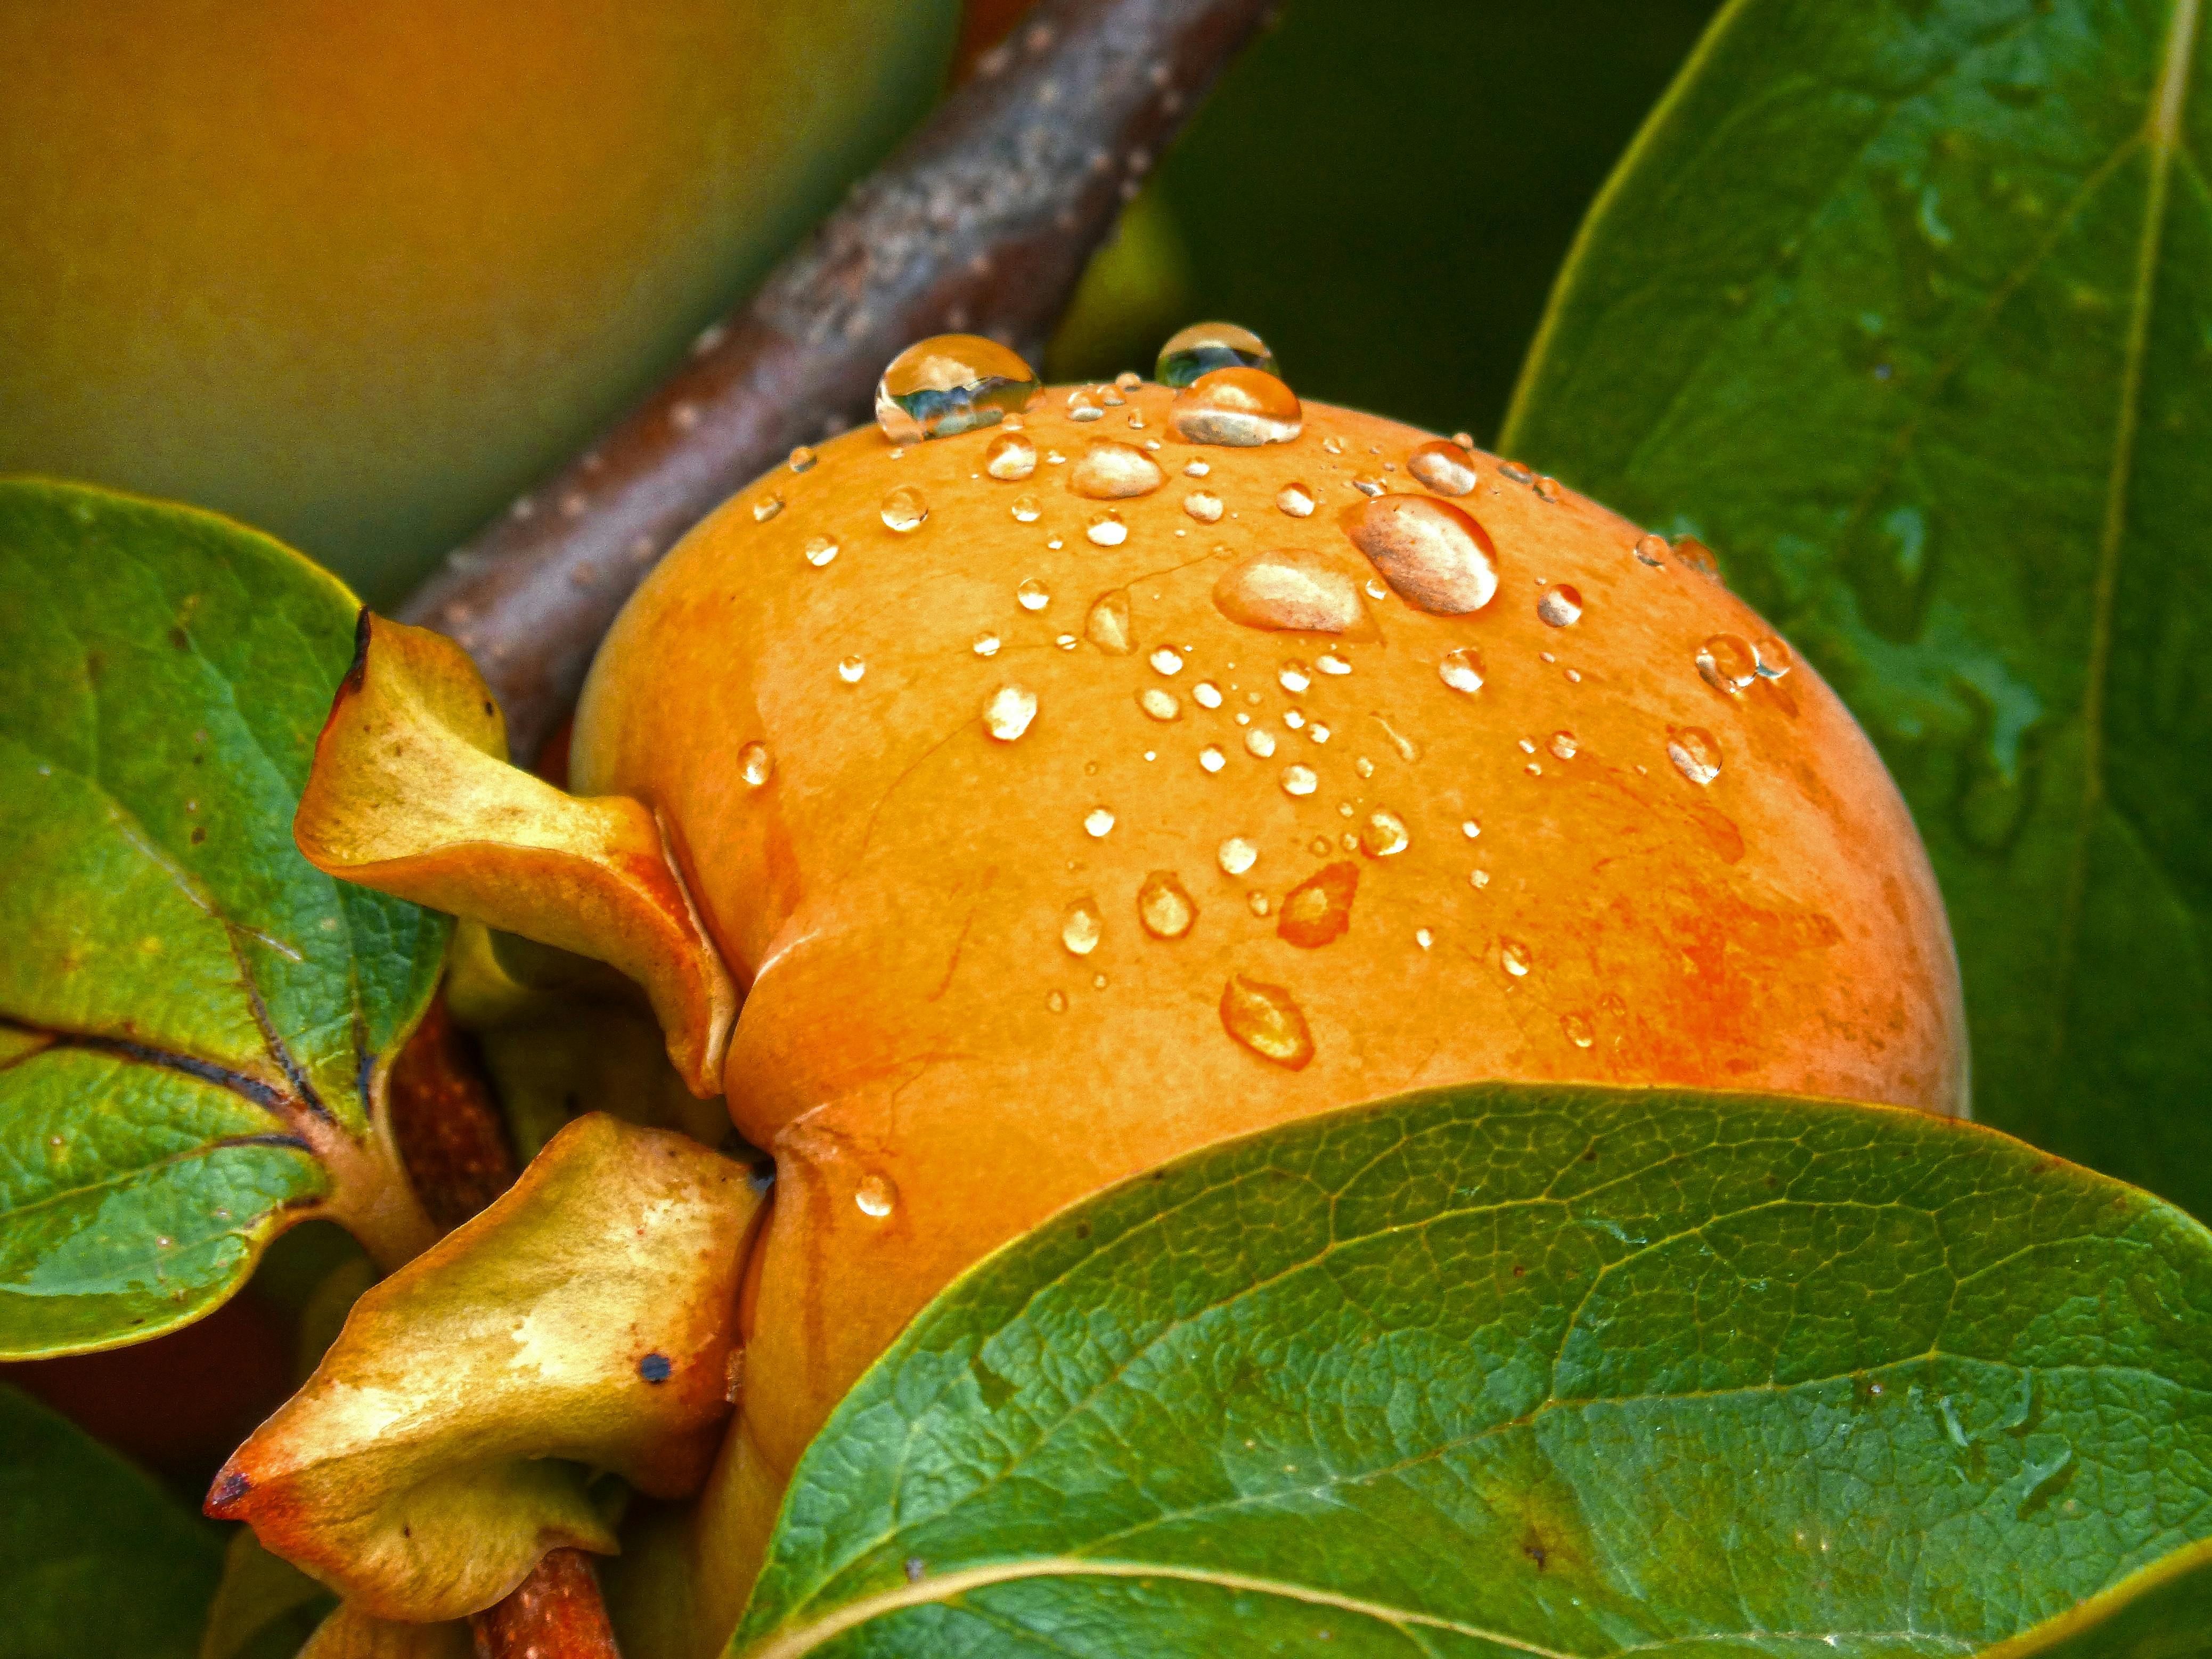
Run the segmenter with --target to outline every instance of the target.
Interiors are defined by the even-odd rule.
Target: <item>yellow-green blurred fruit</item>
[[[959,21],[956,0],[120,0],[91,6],[0,0],[0,467],[88,478],[222,508],[279,533],[385,600],[636,395],[923,112],[939,88]]]

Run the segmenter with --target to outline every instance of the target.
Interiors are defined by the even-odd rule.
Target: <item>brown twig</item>
[[[387,1087],[387,1112],[401,1161],[423,1207],[441,1230],[449,1230],[474,1216],[511,1185],[518,1173],[503,1120],[471,1045],[450,1018],[441,990],[392,1064]]]
[[[548,1553],[518,1588],[490,1608],[471,1617],[477,1659],[621,1659],[605,1608],[594,1569],[584,1551],[560,1547]]]
[[[403,618],[449,633],[470,650],[504,706],[513,753],[530,757],[572,703],[597,644],[635,583],[674,540],[720,501],[789,452],[866,417],[882,365],[913,339],[947,330],[988,333],[1035,358],[1093,250],[1200,97],[1264,19],[1275,0],[1043,0],[897,156],[869,179],[742,309],[702,337],[689,362],[598,443],[455,553],[402,611]]]

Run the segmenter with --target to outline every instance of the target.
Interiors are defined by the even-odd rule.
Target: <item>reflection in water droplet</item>
[[[1275,631],[1342,633],[1358,625],[1365,615],[1352,577],[1319,556],[1303,550],[1281,550],[1250,553],[1222,573],[1212,592],[1216,609],[1240,625]]]
[[[854,1195],[856,1206],[865,1214],[873,1218],[882,1218],[890,1214],[896,1204],[896,1188],[887,1177],[872,1173],[864,1176],[858,1183]]]
[[[1686,535],[1676,539],[1671,550],[1674,558],[1686,568],[1717,584],[1722,579],[1717,557],[1710,548],[1695,538]]]
[[[1304,1016],[1285,988],[1253,980],[1238,973],[1225,983],[1219,1006],[1223,1026],[1235,1041],[1262,1059],[1291,1070],[1300,1070],[1313,1058],[1314,1044]]]
[[[1140,692],[1139,701],[1145,713],[1155,720],[1165,722],[1180,719],[1181,708],[1179,700],[1166,690],[1156,687],[1146,689]]]
[[[817,459],[817,453],[811,447],[802,445],[792,449],[787,460],[790,471],[796,474],[805,473],[816,465]]]
[[[1409,843],[1409,835],[1405,823],[1398,814],[1386,809],[1377,809],[1370,813],[1359,833],[1360,848],[1368,856],[1378,859],[1395,855],[1403,851]]]
[[[1000,639],[994,633],[986,631],[978,635],[973,642],[972,648],[975,655],[987,658],[995,655],[1000,647]]]
[[[1137,902],[1140,922],[1145,931],[1154,939],[1170,940],[1183,938],[1194,925],[1197,914],[1196,904],[1174,871],[1158,870],[1149,872],[1138,891]]]
[[[1094,839],[1103,838],[1114,828],[1116,819],[1113,811],[1103,806],[1095,807],[1084,819],[1084,827],[1087,834]]]
[[[1505,972],[1514,978],[1526,977],[1533,964],[1533,955],[1526,943],[1509,938],[1501,939],[1499,948],[1500,964]]]
[[[1751,686],[1758,677],[1759,659],[1750,644],[1735,635],[1721,634],[1708,637],[1698,648],[1695,659],[1700,677],[1716,690],[1734,696]]]
[[[1025,435],[1018,432],[1008,432],[994,438],[986,451],[985,470],[991,477],[1004,481],[1024,479],[1033,475],[1037,464],[1037,453],[1034,443]]]
[[[1479,691],[1484,684],[1482,660],[1479,653],[1472,647],[1462,647],[1446,652],[1439,660],[1438,672],[1443,683],[1454,690],[1468,694]]]
[[[1010,514],[1018,523],[1035,523],[1041,516],[1041,506],[1036,496],[1029,493],[1024,493],[1015,498],[1010,505]]]
[[[1042,582],[1034,577],[1024,580],[1017,588],[1018,602],[1024,610],[1033,612],[1042,611],[1049,602],[1049,594]]]
[[[1561,760],[1571,760],[1578,752],[1578,742],[1572,732],[1562,730],[1552,733],[1547,745],[1552,754]]]
[[[1258,858],[1258,849],[1251,841],[1243,836],[1232,836],[1224,840],[1218,847],[1217,856],[1219,867],[1226,873],[1232,876],[1241,876],[1251,869]]]
[[[1560,1016],[1560,1025],[1563,1032],[1577,1048],[1586,1049],[1593,1045],[1595,1036],[1593,1028],[1588,1018],[1579,1012],[1571,1012]]]
[[[1152,668],[1163,675],[1172,676],[1181,672],[1183,665],[1183,659],[1180,653],[1169,647],[1161,647],[1152,653],[1148,659]]]
[[[752,506],[752,514],[757,522],[765,522],[777,515],[782,509],[784,503],[779,495],[770,494],[757,500]]]
[[[1471,456],[1456,444],[1448,440],[1434,440],[1417,447],[1407,458],[1407,469],[1413,477],[1429,489],[1450,496],[1466,495],[1474,489],[1478,480]]]
[[[1281,787],[1288,795],[1302,798],[1314,793],[1318,785],[1317,775],[1312,769],[1302,764],[1294,763],[1284,769],[1280,778]]]
[[[1063,911],[1060,932],[1061,942],[1067,951],[1079,957],[1089,956],[1097,947],[1103,934],[1103,917],[1096,902],[1086,895],[1072,901]]]
[[[1021,409],[1039,385],[1035,371],[1019,356],[1000,343],[975,335],[948,334],[921,341],[898,354],[885,368],[876,390],[876,416],[880,429],[894,444],[948,436],[995,422]]]
[[[1090,518],[1085,529],[1086,538],[1096,546],[1119,546],[1126,541],[1128,534],[1126,524],[1117,511],[1107,509]]]
[[[1199,751],[1199,760],[1201,767],[1209,773],[1218,773],[1225,764],[1226,759],[1224,751],[1218,745],[1207,744]]]
[[[1035,692],[1018,685],[1008,684],[997,689],[986,702],[982,712],[983,723],[991,738],[1009,743],[1023,736],[1033,720],[1039,703]]]
[[[1284,485],[1276,495],[1275,504],[1281,512],[1295,518],[1308,518],[1316,511],[1316,499],[1310,489],[1304,483],[1293,481]]]
[[[1249,754],[1260,758],[1270,758],[1275,752],[1277,744],[1274,736],[1265,728],[1255,727],[1246,732],[1244,738],[1244,745]]]
[[[1663,568],[1666,554],[1668,550],[1668,544],[1664,538],[1655,534],[1646,534],[1633,545],[1632,551],[1638,561],[1646,566],[1654,568]]]
[[[1569,584],[1550,584],[1543,589],[1537,601],[1536,612],[1540,620],[1551,627],[1562,628],[1572,625],[1580,619],[1583,609],[1582,597],[1577,588]]]
[[[1349,537],[1400,596],[1423,611],[1443,615],[1467,614],[1487,605],[1498,586],[1496,548],[1486,529],[1454,503],[1425,496],[1394,495],[1367,501],[1346,520]]]
[[[1215,709],[1221,706],[1223,699],[1219,690],[1212,681],[1200,681],[1193,687],[1193,697],[1206,708]]]
[[[1719,746],[1710,732],[1696,726],[1668,726],[1668,757],[1684,777],[1699,786],[1710,785],[1721,771],[1722,759]]]
[[[763,742],[754,741],[744,744],[739,751],[739,776],[747,786],[756,788],[767,785],[774,774],[774,759],[771,752]]]
[[[1285,896],[1278,920],[1277,936],[1300,948],[1317,948],[1333,942],[1346,931],[1361,873],[1357,865],[1346,861],[1328,865],[1294,886]],[[1324,852],[1328,843],[1323,839],[1315,844]]]
[[[1781,679],[1794,667],[1794,656],[1787,644],[1776,635],[1762,635],[1754,644],[1757,672],[1759,677],[1770,679]]]
[[[1224,505],[1219,497],[1211,492],[1195,491],[1186,496],[1183,503],[1184,510],[1188,516],[1198,522],[1210,524],[1218,522],[1224,515]]]
[[[1164,482],[1164,473],[1155,461],[1141,449],[1120,441],[1094,440],[1067,476],[1067,488],[1072,493],[1095,500],[1113,500],[1140,496],[1158,489]]]
[[[1294,694],[1302,693],[1309,689],[1311,683],[1306,665],[1295,659],[1284,662],[1278,672],[1278,681],[1283,689]]]
[[[909,533],[919,529],[927,520],[929,509],[923,495],[913,487],[902,485],[895,489],[885,496],[880,509],[881,520],[887,527],[898,533]]]
[[[840,550],[838,543],[832,538],[823,535],[816,535],[809,538],[804,545],[803,555],[808,565],[817,568],[824,567],[836,559]]]
[[[1340,677],[1351,674],[1352,665],[1347,659],[1331,653],[1323,654],[1316,659],[1316,666],[1326,675]]]
[[[1233,367],[1211,370],[1179,392],[1170,409],[1170,421],[1176,434],[1188,441],[1233,447],[1249,447],[1295,441],[1302,429],[1302,408],[1297,397],[1283,381],[1259,369]]]
[[[1231,323],[1211,322],[1193,325],[1177,331],[1164,343],[1157,359],[1154,378],[1160,385],[1180,390],[1214,369],[1235,367],[1255,368],[1273,374],[1278,373],[1278,362],[1262,339],[1249,330]]]
[[[848,684],[858,684],[865,676],[866,665],[863,659],[856,655],[848,655],[839,661],[836,672],[841,681]]]

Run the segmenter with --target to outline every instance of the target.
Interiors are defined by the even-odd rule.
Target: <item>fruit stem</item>
[[[618,1659],[621,1654],[609,1622],[596,1575],[587,1554],[574,1548],[556,1548],[545,1554],[522,1583],[501,1601],[471,1619],[478,1659]]]
[[[914,339],[948,330],[1000,337],[1034,361],[1087,263],[1155,161],[1231,58],[1267,18],[1275,0],[1042,0],[897,155],[871,175],[745,305],[702,335],[688,359],[631,414],[457,551],[401,611],[401,619],[447,632],[470,651],[504,708],[512,752],[530,756],[570,708],[598,642],[633,588],[668,546],[724,498],[801,446],[866,418],[882,366]]]

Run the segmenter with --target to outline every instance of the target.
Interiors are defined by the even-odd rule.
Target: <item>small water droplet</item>
[[[836,559],[840,550],[839,544],[833,538],[825,535],[816,535],[808,538],[803,548],[803,554],[806,562],[811,567],[817,568],[826,566]]]
[[[1097,947],[1103,933],[1103,917],[1096,902],[1086,895],[1072,901],[1063,911],[1060,933],[1061,942],[1067,951],[1079,957],[1087,957]]]
[[[1200,523],[1212,524],[1218,522],[1224,515],[1224,504],[1218,496],[1208,491],[1195,491],[1186,496],[1182,506],[1188,516]]]
[[[1364,503],[1346,521],[1346,533],[1401,599],[1432,614],[1459,615],[1479,610],[1489,603],[1498,586],[1497,550],[1486,530],[1466,512],[1451,502],[1425,496],[1390,495]]]
[[[1462,821],[1461,827],[1463,836],[1470,840],[1478,838],[1481,832],[1479,822],[1471,818]]]
[[[1352,672],[1352,665],[1348,660],[1334,653],[1323,653],[1316,660],[1316,665],[1326,675],[1335,677],[1349,675]]]
[[[1754,641],[1756,672],[1759,677],[1770,679],[1780,679],[1789,673],[1794,665],[1794,655],[1785,642],[1777,636],[1767,635]]]
[[[1042,582],[1034,577],[1024,580],[1017,588],[1017,599],[1022,609],[1033,612],[1042,611],[1049,602],[1049,594]]]
[[[1282,717],[1285,726],[1294,731],[1303,729],[1306,723],[1306,717],[1302,710],[1294,708],[1285,710]]]
[[[1165,478],[1158,465],[1144,451],[1127,443],[1109,440],[1093,441],[1067,476],[1066,486],[1072,493],[1095,500],[1115,500],[1141,496],[1162,487]]]
[[[1370,498],[1379,497],[1386,493],[1386,487],[1382,481],[1370,476],[1355,476],[1352,481],[1354,489],[1363,495]]]
[[[1540,476],[1534,480],[1533,489],[1539,498],[1547,502],[1556,503],[1561,498],[1562,489],[1557,480],[1548,476]]]
[[[1182,655],[1172,647],[1163,646],[1152,653],[1148,659],[1152,667],[1163,676],[1172,676],[1180,672],[1184,665]]]
[[[1010,514],[1016,521],[1027,524],[1036,522],[1041,516],[1042,509],[1036,495],[1024,492],[1015,498],[1010,505]]]
[[[1470,884],[1478,890],[1487,886],[1490,878],[1487,871],[1478,869],[1471,872]]]
[[[817,454],[811,447],[802,445],[792,449],[787,459],[787,465],[790,471],[795,474],[805,473],[817,464]]]
[[[1300,1070],[1313,1058],[1314,1046],[1305,1017],[1285,988],[1250,979],[1238,973],[1225,983],[1219,1006],[1221,1021],[1231,1038],[1262,1059],[1291,1070]]]
[[[1509,975],[1515,978],[1525,977],[1530,972],[1533,963],[1533,955],[1527,945],[1521,941],[1509,938],[1500,939],[1499,954],[1501,966]]]
[[[1571,1012],[1561,1015],[1559,1023],[1564,1034],[1577,1048],[1587,1049],[1592,1047],[1595,1038],[1594,1029],[1587,1017],[1578,1012]]]
[[[1439,439],[1426,442],[1414,448],[1406,461],[1408,472],[1426,487],[1446,495],[1462,496],[1473,491],[1479,481],[1470,454],[1451,441]]]
[[[985,631],[978,635],[973,641],[972,648],[975,655],[987,658],[995,655],[1000,647],[1001,642],[998,635],[994,633]]]
[[[1142,377],[1132,370],[1124,370],[1115,375],[1113,384],[1118,388],[1124,391],[1138,389],[1144,384]]]
[[[954,434],[994,423],[1021,409],[1038,387],[1037,374],[1019,356],[999,343],[975,335],[949,334],[922,340],[900,352],[884,369],[876,391],[876,416],[879,428],[891,442],[902,444]]]
[[[1029,728],[1037,712],[1038,700],[1035,692],[1017,684],[1004,684],[992,694],[984,704],[981,718],[989,736],[1002,742],[1011,742],[1021,737]]]
[[[1472,694],[1480,690],[1484,684],[1483,662],[1479,652],[1470,647],[1462,647],[1445,652],[1438,662],[1439,677],[1446,686],[1458,692]]]
[[[784,504],[781,497],[772,493],[756,500],[751,507],[752,515],[757,522],[764,522],[776,516],[782,509]]]
[[[1189,933],[1199,912],[1194,900],[1174,871],[1158,870],[1150,872],[1139,889],[1137,902],[1140,925],[1151,937],[1165,940],[1179,939]]]
[[[1561,760],[1571,760],[1578,752],[1578,741],[1571,732],[1562,729],[1553,732],[1548,740],[1547,747],[1553,756]]]
[[[1187,386],[1208,372],[1226,368],[1248,368],[1273,374],[1279,372],[1276,359],[1264,342],[1249,330],[1231,323],[1212,322],[1193,325],[1177,331],[1160,348],[1153,378],[1160,384],[1177,390]]]
[[[739,751],[739,776],[748,787],[757,788],[766,785],[774,775],[774,757],[765,744],[757,740],[744,744]]]
[[[1324,723],[1316,721],[1307,728],[1307,735],[1310,740],[1317,744],[1328,743],[1332,734],[1330,728]]]
[[[1277,935],[1297,947],[1312,949],[1328,945],[1346,933],[1360,877],[1359,866],[1346,860],[1326,866],[1293,887],[1284,897],[1278,921]],[[1325,838],[1316,841],[1316,849],[1325,853],[1329,846]]]
[[[1066,400],[1066,414],[1069,420],[1075,422],[1090,422],[1103,419],[1103,410],[1088,389],[1079,389],[1070,393]]]
[[[866,660],[856,655],[848,655],[839,661],[836,670],[839,679],[846,684],[856,684],[862,679],[866,671]]]
[[[1094,839],[1102,839],[1111,831],[1116,821],[1115,816],[1112,811],[1102,805],[1091,810],[1084,818],[1084,827],[1087,834]]]
[[[1304,550],[1280,550],[1250,553],[1223,572],[1212,591],[1214,605],[1224,617],[1241,625],[1269,630],[1340,634],[1359,626],[1365,614],[1352,577],[1321,557]]]
[[[1189,441],[1233,447],[1248,447],[1293,441],[1302,431],[1302,409],[1297,396],[1283,381],[1263,371],[1252,368],[1233,367],[1213,369],[1179,391],[1170,409],[1170,420],[1176,434]]]
[[[1719,585],[1722,580],[1717,558],[1710,548],[1695,538],[1685,535],[1675,539],[1670,550],[1676,561],[1694,573]]]
[[[1576,623],[1583,614],[1583,607],[1582,597],[1578,590],[1570,584],[1548,584],[1540,594],[1536,605],[1537,616],[1547,624],[1554,628],[1564,628]]]
[[[1109,383],[1099,386],[1097,393],[1099,401],[1104,407],[1123,407],[1126,402],[1117,385]]]
[[[1343,454],[1344,447],[1341,440],[1332,434],[1322,440],[1322,448],[1328,453],[1333,456]]]
[[[1193,459],[1182,469],[1184,476],[1194,478],[1204,478],[1211,474],[1211,464],[1201,459]]]
[[[1178,699],[1165,690],[1156,687],[1146,689],[1140,692],[1139,701],[1145,713],[1155,720],[1165,722],[1180,719],[1181,706]]]
[[[1714,689],[1733,696],[1752,686],[1757,678],[1759,659],[1750,644],[1735,635],[1722,634],[1708,637],[1698,648],[1694,659],[1700,677]]]
[[[1275,752],[1277,745],[1275,737],[1265,728],[1255,726],[1245,732],[1244,745],[1249,753],[1258,758],[1271,758]]]
[[[1356,758],[1354,764],[1356,772],[1363,780],[1371,778],[1375,769],[1374,763],[1367,757],[1363,755]]]
[[[1225,753],[1218,745],[1207,744],[1200,750],[1198,758],[1202,768],[1209,773],[1218,773],[1226,763]]]
[[[1636,559],[1644,565],[1655,568],[1663,568],[1668,544],[1664,538],[1655,534],[1647,534],[1639,538],[1633,545],[1632,551]]]
[[[1061,990],[1054,989],[1049,993],[1046,1000],[1048,1010],[1055,1014],[1066,1012],[1068,1003],[1065,994]]]
[[[1409,843],[1409,834],[1402,817],[1388,809],[1376,809],[1369,814],[1359,832],[1360,848],[1368,856],[1379,859],[1395,855],[1403,851]]]
[[[1095,545],[1109,547],[1121,545],[1127,539],[1127,526],[1118,511],[1108,509],[1093,515],[1085,526],[1086,538]]]
[[[1519,462],[1510,460],[1501,463],[1499,470],[1502,475],[1511,482],[1525,485],[1533,482],[1534,476],[1532,469]]]
[[[1242,876],[1252,868],[1259,855],[1257,848],[1249,839],[1241,836],[1231,836],[1221,842],[1218,849],[1217,856],[1219,867],[1230,876]]]
[[[921,492],[910,486],[901,485],[885,495],[880,509],[881,521],[896,533],[910,533],[919,529],[927,520],[929,509]]]
[[[1003,481],[1012,481],[1028,478],[1034,473],[1037,464],[1037,451],[1033,442],[1021,432],[1007,432],[994,438],[986,450],[985,471],[990,477]]]
[[[1277,679],[1283,689],[1294,694],[1303,693],[1310,688],[1311,682],[1306,664],[1292,659],[1282,664],[1278,672]]]
[[[1210,709],[1218,708],[1222,703],[1222,695],[1218,688],[1211,681],[1200,681],[1193,687],[1193,696],[1199,703]]]
[[[1318,787],[1318,776],[1312,769],[1303,764],[1294,763],[1284,768],[1279,781],[1285,793],[1293,797],[1302,798],[1313,794]]]
[[[1428,927],[1417,928],[1414,937],[1416,944],[1421,950],[1427,951],[1432,946],[1434,935]]]
[[[1711,732],[1694,726],[1669,726],[1667,748],[1669,759],[1686,779],[1699,786],[1710,785],[1719,774],[1722,765],[1721,751]]]
[[[1311,516],[1316,509],[1316,499],[1310,489],[1302,482],[1292,481],[1282,486],[1274,498],[1276,507],[1286,515],[1301,519]]]
[[[891,1214],[896,1204],[896,1190],[893,1182],[885,1176],[872,1173],[863,1177],[857,1185],[854,1194],[855,1206],[865,1214],[873,1218],[883,1218]]]

